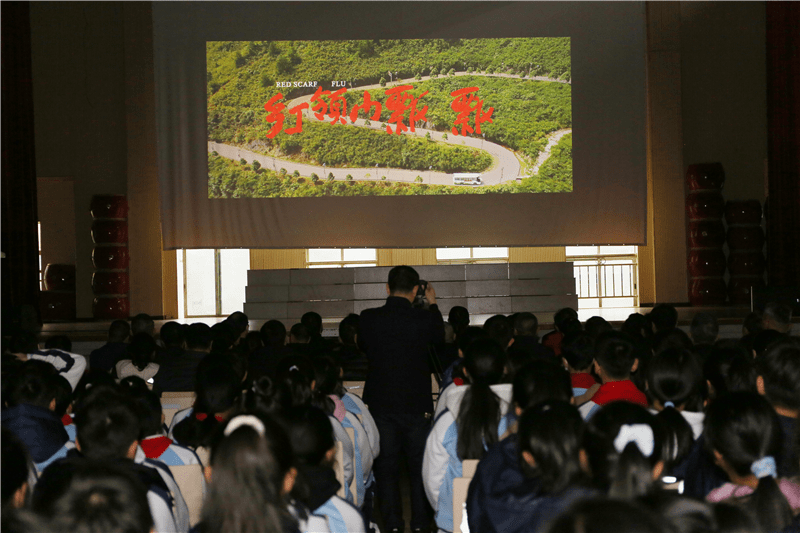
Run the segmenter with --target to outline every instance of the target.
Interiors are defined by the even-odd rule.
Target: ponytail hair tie
[[[668,408],[670,407],[675,408],[675,404],[671,401],[668,401],[664,403],[664,408]]]
[[[776,462],[773,456],[766,456],[754,462],[753,462],[750,468],[751,472],[759,479],[770,476],[776,478],[777,478],[777,473]]]
[[[205,421],[208,417],[208,414],[199,412],[194,415],[197,420],[203,422],[201,421]],[[215,420],[218,422],[223,422],[225,418],[221,415],[217,414],[218,415],[214,415]]]
[[[287,370],[290,372],[295,371],[299,371],[299,367],[298,369],[297,365],[293,365]]]
[[[652,428],[647,424],[639,424],[627,425],[621,427],[619,432],[614,441],[614,446],[618,453],[622,453],[628,444],[633,442],[645,457],[649,457],[653,454],[654,448],[654,436]]]
[[[230,420],[224,431],[224,436],[229,436],[237,429],[244,426],[250,427],[256,431],[259,435],[263,437],[266,431],[262,422],[256,417],[252,415],[239,415]]]

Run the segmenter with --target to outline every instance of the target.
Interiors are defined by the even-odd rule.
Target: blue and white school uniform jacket
[[[356,507],[338,496],[334,495],[322,505],[314,510],[313,514],[319,516],[323,516],[327,519],[327,523],[331,533],[366,533],[367,529],[363,517]]]
[[[457,449],[458,430],[456,421],[464,394],[470,385],[457,386],[445,397],[446,405],[441,415],[435,422],[426,442],[422,473],[425,491],[429,501],[434,509],[436,523],[440,530],[454,531],[452,504],[453,500],[452,485],[454,479],[462,476],[462,463],[458,456]],[[498,437],[506,432],[508,420],[505,416],[508,411],[512,396],[512,384],[500,384],[491,386],[491,390],[499,397],[501,407]]]
[[[372,475],[372,469],[374,458],[366,431],[356,416],[350,412],[346,412],[344,420],[341,423],[344,428],[352,428],[354,432],[354,476],[356,480],[356,501],[359,507],[363,506],[366,488],[370,484]]]
[[[161,454],[156,457],[151,458],[159,461],[168,466],[180,466],[198,464],[202,464],[196,453],[190,448],[177,444],[173,442],[167,446]],[[150,439],[157,439],[163,437],[163,435],[153,435],[141,440],[146,442]]]
[[[134,462],[155,469],[163,480],[169,489],[173,504],[172,514],[174,515],[175,528],[176,533],[188,533],[190,527],[188,507],[177,484],[168,467],[159,461],[147,458],[139,446],[137,446]],[[164,533],[159,530],[158,533]]]
[[[288,506],[289,513],[298,520],[298,531],[301,533],[331,533],[326,517],[308,513],[306,510],[306,518],[300,518],[300,512],[294,503],[293,503]]]
[[[350,487],[355,475],[355,448],[354,444],[350,439],[342,424],[334,417],[329,415],[328,417],[333,428],[335,441],[342,443],[343,449],[343,462],[342,466],[344,473],[344,491],[346,501],[353,503],[355,495],[352,494]]]
[[[85,357],[79,354],[72,353],[56,349],[38,351],[28,354],[28,359],[42,360],[49,363],[55,367],[61,375],[67,379],[74,392],[85,370],[87,365]]]
[[[379,433],[373,417],[361,398],[356,395],[347,392],[341,399],[347,411],[360,417],[360,421],[366,432],[372,452],[374,458],[377,458],[380,452],[380,444]]]

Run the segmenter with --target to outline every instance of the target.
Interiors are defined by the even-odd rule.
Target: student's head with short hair
[[[343,345],[348,346],[355,346],[357,343],[357,337],[360,319],[359,315],[351,313],[340,322],[338,329],[339,338]]]
[[[310,342],[312,335],[307,326],[301,323],[297,323],[292,326],[290,330],[290,344],[306,344]]]
[[[76,444],[80,452],[87,458],[100,460],[132,458],[139,437],[140,427],[135,407],[131,399],[116,387],[98,386],[90,389],[80,398],[75,407],[74,421],[77,432]]]
[[[462,306],[453,306],[448,313],[448,321],[453,327],[457,336],[470,324],[470,318],[468,310]]]
[[[536,337],[538,333],[538,319],[533,313],[527,312],[521,312],[516,314],[513,323],[514,334],[518,336],[525,336]]]
[[[772,301],[765,305],[762,315],[762,325],[764,329],[772,329],[781,333],[787,333],[791,330],[792,310],[790,306],[778,302]]]
[[[272,418],[249,415],[239,415],[226,422],[223,430],[216,435],[211,450],[210,466],[206,472],[209,479],[208,496],[203,507],[201,520],[202,531],[210,533],[225,533],[233,531],[292,531],[297,529],[297,522],[288,511],[289,495],[293,489],[296,473],[291,445],[285,431]]]
[[[9,407],[26,404],[48,409],[53,408],[57,402],[55,398],[59,395],[57,382],[58,372],[50,363],[38,360],[29,360],[22,365],[11,379],[6,392],[6,399]]]
[[[653,335],[653,352],[657,353],[664,350],[672,348],[691,350],[694,345],[688,334],[679,328],[672,328],[659,331]]]
[[[122,343],[126,341],[130,335],[131,329],[129,323],[124,320],[114,320],[109,327],[108,336],[108,342]]]
[[[520,457],[520,463],[526,477],[537,479],[544,494],[556,494],[578,483],[583,477],[579,455],[584,423],[579,412],[573,405],[562,401],[552,400],[540,403],[524,411],[518,423],[518,437]]]
[[[139,313],[131,321],[131,334],[144,333],[154,337],[155,329],[155,322],[147,313]]]
[[[737,392],[718,399],[709,407],[704,422],[704,436],[707,449],[713,453],[715,460],[732,480],[736,476],[743,478],[756,477],[757,485],[747,506],[757,517],[759,522],[766,531],[779,531],[792,521],[792,510],[776,483],[777,473],[774,466],[781,448],[781,427],[777,415],[768,401],[760,395],[746,392]]]
[[[691,340],[696,344],[712,344],[717,340],[719,333],[719,325],[715,316],[709,313],[703,312],[699,312],[693,317],[690,328]]]
[[[346,391],[343,389],[341,379],[342,367],[337,360],[329,356],[320,356],[313,359],[312,363],[314,367],[315,375],[315,389],[325,395],[330,395],[343,396]]]
[[[119,386],[132,399],[140,425],[139,440],[162,433],[162,417],[163,409],[158,394],[148,388],[144,380],[137,376],[132,376],[122,379]]]
[[[154,361],[157,348],[156,343],[152,336],[145,333],[138,333],[133,335],[130,343],[127,348],[127,356],[135,367],[140,371],[144,370],[148,365]]]
[[[751,312],[743,319],[743,335],[753,335],[759,332],[763,329],[761,314],[757,312]]]
[[[756,367],[758,375],[757,382],[758,391],[765,396],[774,407],[796,412],[800,410],[800,339],[790,337],[772,344],[756,362]]]
[[[301,318],[301,323],[307,327],[309,331],[312,336],[316,336],[321,335],[323,328],[322,318],[320,314],[312,311],[308,311]]]
[[[583,500],[571,507],[570,512],[563,513],[549,525],[546,533],[666,533],[671,531],[662,526],[663,520],[660,516],[637,504],[619,499],[596,498]]]
[[[562,308],[554,314],[554,324],[556,329],[564,334],[564,325],[571,319],[578,320],[578,315],[577,311],[571,308]]]
[[[210,350],[213,337],[212,334],[211,329],[207,324],[201,323],[194,323],[189,325],[185,332],[185,337],[187,349],[191,351],[208,351]]]
[[[656,304],[653,308],[647,315],[655,333],[666,330],[672,329],[677,326],[678,316],[676,308],[669,304]]]
[[[514,332],[513,325],[506,315],[497,314],[486,320],[483,327],[489,338],[494,339],[505,351],[509,348],[513,340]]]
[[[239,338],[234,326],[230,322],[225,321],[214,324],[211,328],[212,343],[211,348],[211,353],[218,354],[222,354],[224,353],[235,345]]]
[[[709,399],[713,399],[724,395],[729,392],[746,391],[757,392],[756,383],[757,375],[753,359],[741,345],[729,345],[725,346],[718,343],[708,356],[703,365],[703,374],[707,383]]]
[[[617,401],[605,405],[589,419],[583,437],[583,448],[586,452],[590,471],[596,487],[608,492],[609,496],[628,500],[650,493],[656,489],[656,480],[663,469],[663,450],[664,434],[661,423],[644,407],[629,402]]]
[[[279,347],[284,346],[286,339],[286,329],[282,322],[275,320],[269,320],[264,323],[260,329],[260,332],[265,346]]]
[[[595,340],[587,333],[583,332],[577,332],[565,336],[561,344],[561,355],[571,370],[578,372],[589,372],[594,361]]]
[[[612,325],[605,319],[599,316],[593,316],[588,319],[584,325],[584,331],[592,337],[596,339],[599,335],[608,331],[612,331],[613,329]]]
[[[409,266],[402,265],[393,267],[390,271],[388,277],[388,287],[390,295],[407,296],[416,290],[420,283],[420,277],[416,270]]]
[[[517,372],[513,379],[512,400],[518,413],[528,409],[541,402],[554,400],[568,402],[572,399],[572,387],[569,373],[561,366],[552,362],[541,360],[534,360]]]
[[[174,321],[168,321],[160,328],[160,338],[166,347],[181,347],[184,342],[184,325]]]
[[[764,329],[753,336],[752,341],[752,349],[755,354],[755,358],[757,359],[764,354],[771,345],[783,339],[787,338],[787,335],[773,329]]]
[[[61,350],[67,352],[71,352],[72,348],[72,343],[70,339],[65,335],[56,335],[51,337],[50,337],[45,340],[44,347],[46,350],[55,349]]]
[[[28,468],[30,461],[27,451],[24,445],[11,430],[2,425],[2,433],[0,441],[2,448],[0,455],[2,474],[0,478],[2,482],[2,509],[4,514],[11,508],[20,508],[24,506],[27,500],[29,488],[27,484],[29,476]]]
[[[623,324],[620,330],[634,338],[650,339],[653,333],[650,322],[646,316],[640,313],[631,313]]]
[[[135,475],[109,462],[81,460],[65,460],[53,464],[44,471],[37,484],[33,499],[33,510],[45,519],[55,533],[149,533],[154,525],[147,499],[147,489]]]
[[[635,369],[637,362],[633,344],[628,336],[620,332],[611,331],[601,335],[595,342],[595,368],[597,372],[603,379],[612,381],[629,379],[631,374]]]
[[[470,344],[479,339],[487,338],[488,336],[486,330],[477,326],[467,326],[457,338],[457,343],[460,357],[463,357]]]
[[[237,336],[240,337],[248,330],[249,326],[249,320],[246,314],[240,311],[235,311],[226,318],[225,322],[228,322],[233,328]]]

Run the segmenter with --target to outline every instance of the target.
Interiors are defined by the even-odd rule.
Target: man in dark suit
[[[386,530],[403,531],[404,525],[399,484],[399,457],[403,454],[407,455],[411,485],[412,531],[428,531],[431,515],[422,480],[422,465],[426,438],[430,428],[433,409],[431,389],[430,345],[444,342],[443,318],[436,304],[435,289],[428,283],[424,296],[429,304],[428,310],[412,306],[420,285],[419,275],[412,267],[398,266],[390,270],[387,287],[388,297],[385,306],[362,311],[359,323],[358,342],[367,357],[369,365],[363,399],[369,407],[379,431],[381,451],[374,464],[380,508]]]

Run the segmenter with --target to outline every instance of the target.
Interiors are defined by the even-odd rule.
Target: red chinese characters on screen
[[[351,123],[353,123],[357,120],[360,110],[364,110],[368,116],[370,108],[375,108],[375,112],[370,116],[370,120],[379,120],[382,109],[382,106],[380,102],[371,99],[370,93],[364,90],[363,101],[361,105],[356,105],[351,108],[350,119]]]
[[[422,97],[429,93],[427,91],[423,92],[419,97],[415,97],[407,91],[414,89],[412,85],[402,85],[391,88],[385,91],[387,98],[385,105],[392,113],[388,121],[390,123],[386,129],[387,133],[392,133],[391,124],[396,124],[395,134],[401,134],[410,128],[410,131],[415,132],[415,122],[426,120],[426,115],[428,108],[427,104],[420,109],[417,108],[417,104]],[[409,128],[402,122],[407,110],[408,112],[408,118]]]
[[[491,117],[494,111],[494,107],[489,107],[487,111],[483,111],[483,100],[477,97],[478,87],[467,87],[452,92],[451,95],[454,98],[451,104],[451,109],[458,114],[452,128],[452,134],[465,136],[474,132],[481,135],[481,124],[485,122],[493,123]],[[470,116],[475,112],[474,123],[474,128],[470,124]],[[457,130],[460,125],[461,131]]]
[[[331,118],[331,124],[346,123],[345,117],[347,117],[347,103],[343,96],[347,88],[342,88],[333,93],[319,87],[311,99],[311,103],[314,104],[311,108],[318,120],[323,121],[325,116]],[[327,102],[325,98],[328,98]]]
[[[276,93],[264,106],[267,113],[266,120],[269,123],[274,123],[266,135],[268,139],[272,139],[282,130],[284,122],[284,116],[282,112],[286,106],[278,101],[283,99],[283,93]]]

